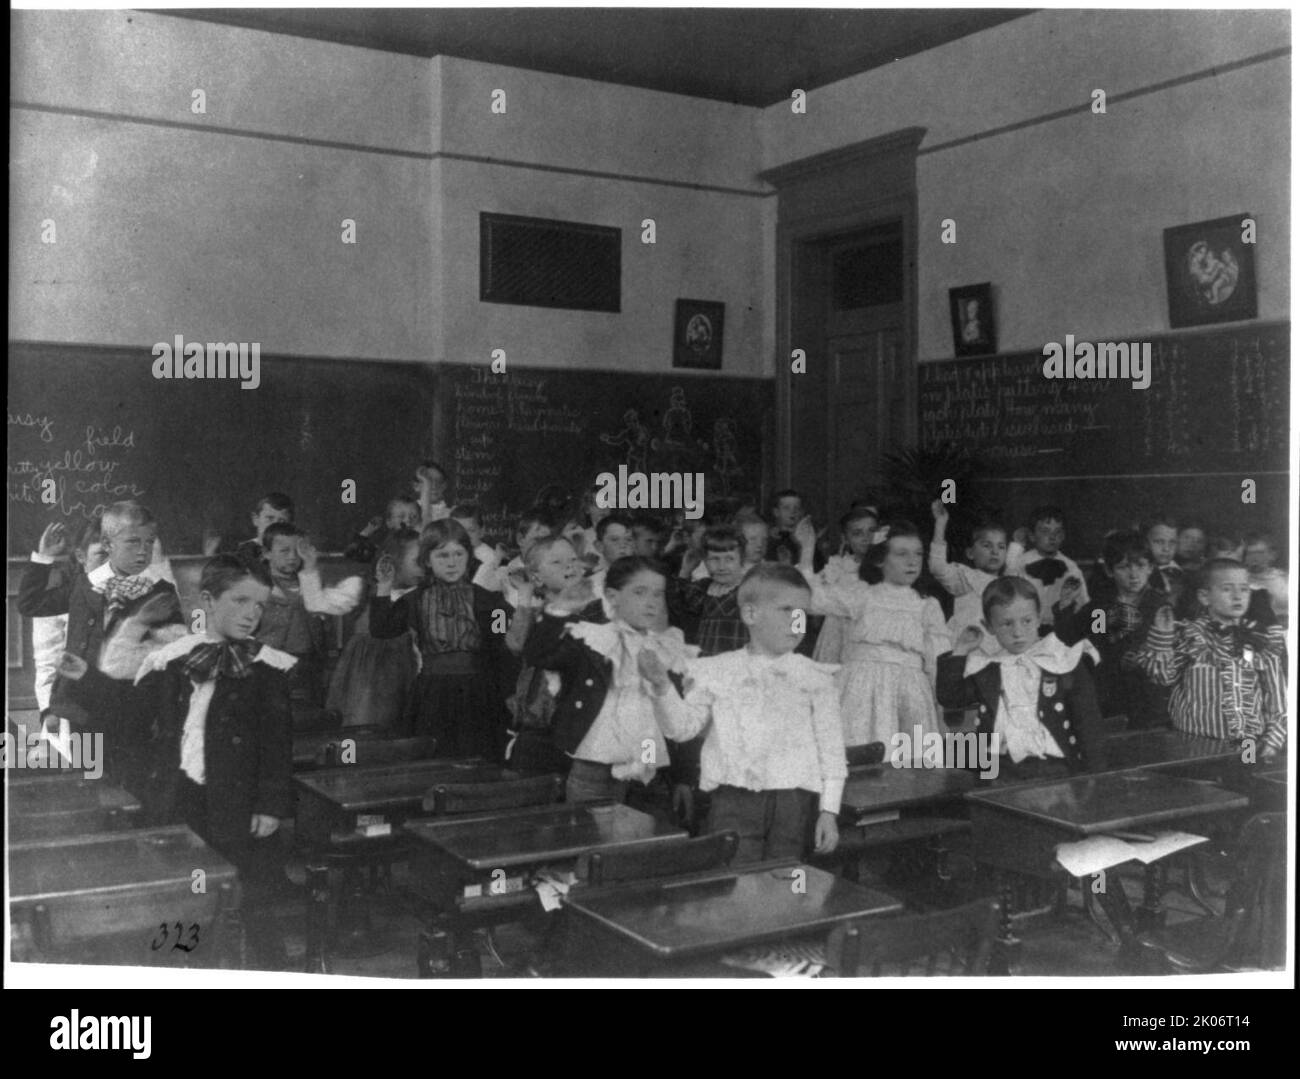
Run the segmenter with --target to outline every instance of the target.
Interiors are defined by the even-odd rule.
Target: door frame
[[[904,251],[903,345],[905,362],[914,372],[917,365],[917,219],[916,154],[926,129],[912,127],[765,171],[759,175],[778,190],[778,216],[776,232],[776,447],[773,464],[777,487],[790,486],[794,463],[791,400],[792,386],[791,351],[802,346],[793,340],[793,327],[809,314],[796,306],[798,281],[808,273],[809,259],[819,256],[815,248],[825,240],[862,230],[882,221],[901,219]],[[916,378],[909,378],[905,396],[907,413],[900,427],[908,444],[916,439]],[[814,496],[823,505],[827,482],[824,468],[820,487]],[[824,341],[814,344],[824,352]]]

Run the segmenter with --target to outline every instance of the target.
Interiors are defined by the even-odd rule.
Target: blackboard
[[[758,496],[768,470],[763,454],[771,445],[775,387],[770,380],[512,367],[498,374],[487,365],[442,364],[437,387],[439,456],[452,473],[455,499],[479,504],[487,529],[499,538],[507,537],[514,518],[534,503],[545,487],[556,484],[576,497],[603,472],[616,473],[621,464],[631,471],[703,473],[706,502],[740,493]]]
[[[926,450],[953,443],[975,450],[993,474],[1022,477],[1151,474],[1286,469],[1289,432],[1289,323],[1150,338],[1153,368],[1148,389],[1134,389],[1130,380],[1044,378],[1042,351],[920,365],[920,439]]]
[[[205,531],[247,536],[254,501],[268,489],[287,492],[297,503],[297,519],[325,550],[339,550],[367,518],[382,511],[389,497],[408,483],[421,459],[432,452],[435,374],[431,365],[271,356],[260,356],[260,386],[242,390],[237,380],[155,379],[151,349],[13,343],[9,344],[7,485],[9,515],[8,550],[11,556],[29,553],[47,523],[58,519],[76,526],[105,504],[125,498],[138,498],[154,512],[166,550],[173,554],[200,554]],[[57,498],[53,506],[41,502],[43,479],[54,478]],[[356,504],[343,503],[343,480],[356,482]]]
[[[1158,512],[1221,534],[1270,531],[1282,541],[1287,530],[1289,413],[1289,324],[1277,323],[1152,337],[1152,378],[1148,389],[1132,389],[1130,381],[1044,379],[1042,351],[922,364],[919,371],[920,439],[925,450],[957,445],[976,456],[979,476],[975,492],[1011,527],[1022,524],[1033,505],[1056,504],[1067,510],[1067,552],[1085,560],[1097,554],[1107,530],[1148,522]],[[1243,501],[1242,480],[1255,482],[1255,501]],[[1289,544],[1279,543],[1280,558]]]

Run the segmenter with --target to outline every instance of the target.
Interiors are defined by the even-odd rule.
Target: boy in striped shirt
[[[1159,685],[1171,686],[1170,713],[1174,726],[1191,734],[1237,741],[1253,739],[1259,760],[1273,760],[1286,744],[1286,711],[1285,634],[1278,625],[1264,625],[1246,617],[1251,592],[1247,570],[1240,562],[1216,557],[1201,567],[1197,596],[1205,613],[1189,621],[1176,623],[1169,607],[1161,607],[1143,645],[1132,654],[1132,661]]]

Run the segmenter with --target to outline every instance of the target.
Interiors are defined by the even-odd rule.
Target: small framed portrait
[[[1165,229],[1163,235],[1167,287],[1171,328],[1176,328],[1257,318],[1257,294],[1254,253],[1255,218],[1249,211],[1213,220]]]
[[[720,370],[722,366],[724,315],[725,305],[720,302],[677,299],[675,312],[673,367]]]
[[[990,282],[949,289],[950,310],[953,332],[955,356],[964,357],[991,354],[997,352],[997,343],[991,287]]]

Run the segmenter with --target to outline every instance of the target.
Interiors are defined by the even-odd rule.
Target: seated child
[[[665,540],[666,527],[662,519],[653,513],[642,512],[632,515],[633,552],[636,556],[655,560],[660,559]]]
[[[605,576],[605,598],[613,614],[609,623],[569,622],[567,610],[547,610],[529,633],[524,649],[525,662],[536,668],[559,671],[561,680],[553,727],[554,745],[572,758],[566,786],[566,800],[577,803],[610,799],[624,801],[632,779],[648,785],[670,761],[666,742],[654,717],[650,696],[637,668],[637,656],[646,649],[657,652],[671,671],[684,672],[686,660],[697,654],[677,629],[657,629],[664,621],[666,574],[661,564],[634,555],[615,562]]]
[[[402,494],[388,501],[384,517],[373,517],[352,539],[343,552],[343,557],[350,561],[372,564],[379,555],[379,549],[389,535],[399,530],[418,529],[420,525],[420,503],[414,495]]]
[[[1037,506],[1031,513],[1024,552],[1009,551],[1006,568],[1007,574],[1027,578],[1038,591],[1042,618],[1041,628],[1044,635],[1051,631],[1058,605],[1062,603],[1062,587],[1068,579],[1078,584],[1078,590],[1073,592],[1072,606],[1077,607],[1089,603],[1088,591],[1078,564],[1060,552],[1066,534],[1064,513],[1057,506]]]
[[[1205,561],[1206,532],[1199,524],[1185,523],[1178,531],[1175,560],[1186,573],[1196,573]]]
[[[794,566],[762,565],[750,569],[739,587],[739,608],[751,640],[744,648],[688,663],[684,698],[677,693],[660,658],[648,649],[638,656],[639,669],[654,688],[654,713],[666,736],[682,741],[703,734],[700,787],[711,795],[707,831],[735,830],[740,836],[737,862],[804,857],[810,846],[816,853],[830,853],[838,843],[837,818],[847,770],[833,669],[793,652],[801,635],[794,630],[795,612],[809,608],[809,588]]]
[[[291,696],[298,711],[306,713],[322,707],[324,662],[326,643],[321,616],[346,614],[360,604],[365,586],[359,577],[351,577],[332,588],[323,588],[318,567],[318,553],[303,532],[290,523],[277,523],[268,526],[263,535],[264,555],[272,580],[272,590],[256,632],[259,641],[294,657],[297,661],[290,676]]]
[[[480,574],[480,580],[473,582],[490,591],[499,592],[506,603],[513,607],[517,605],[516,585],[512,583],[526,575],[525,559],[529,550],[534,543],[555,533],[554,523],[546,511],[539,507],[534,507],[521,515],[515,531],[515,540],[519,553],[503,565],[498,563],[493,573],[486,576]]]
[[[446,470],[438,463],[432,460],[423,462],[417,470],[412,492],[416,497],[420,507],[420,525],[425,525],[448,518],[451,514],[451,506],[447,500],[449,480]]]
[[[1288,625],[1288,581],[1286,571],[1275,566],[1276,548],[1271,534],[1264,532],[1255,532],[1246,537],[1244,557],[1252,590],[1261,591],[1267,595],[1271,611],[1279,624],[1284,628]]]
[[[420,657],[412,632],[388,639],[375,638],[369,631],[369,606],[360,616],[331,676],[326,704],[327,710],[341,717],[343,726],[369,725],[404,732],[410,728],[414,684],[419,671]],[[424,577],[418,562],[420,540],[418,532],[408,528],[389,531],[380,548],[378,559],[393,567],[393,582],[389,597],[395,600],[415,589]]]
[[[132,501],[110,504],[101,518],[101,541],[107,554],[107,561],[73,581],[69,594],[66,652],[91,673],[89,681],[60,674],[52,692],[51,711],[70,722],[74,730],[105,735],[105,776],[138,794],[144,779],[146,726],[140,726],[140,696],[134,685],[135,676],[148,653],[185,633],[177,591],[167,578],[166,562],[152,561],[157,537],[156,524],[150,510]],[[32,565],[36,576],[51,567]]]
[[[463,503],[453,507],[450,517],[464,529],[472,544],[471,558],[467,573],[472,582],[486,588],[496,579],[496,570],[504,552],[493,547],[486,542],[478,505],[471,503]]]
[[[631,517],[620,512],[612,512],[606,514],[595,527],[596,542],[594,552],[599,557],[595,568],[590,574],[592,587],[597,596],[603,596],[605,574],[609,566],[620,559],[634,555],[633,521]]]
[[[1083,639],[1089,639],[1100,655],[1100,666],[1095,679],[1099,706],[1104,716],[1122,714],[1128,717],[1128,730],[1168,726],[1168,691],[1150,681],[1138,668],[1130,655],[1145,639],[1158,610],[1169,603],[1169,595],[1150,586],[1154,577],[1153,556],[1141,531],[1113,532],[1105,538],[1101,562],[1104,577],[1091,602],[1082,609],[1069,608],[1056,619],[1056,635],[1068,645]]]
[[[983,738],[996,735],[1003,758],[998,773],[1014,780],[1051,778],[1068,773],[1104,768],[1104,741],[1093,681],[1083,657],[1096,662],[1096,650],[1086,640],[1067,647],[1054,634],[1040,635],[1041,610],[1039,590],[1025,578],[1002,577],[989,584],[982,595],[986,629],[994,635],[998,646],[992,653],[980,648],[981,628],[965,628],[953,651],[938,657],[937,699],[948,709],[976,708],[976,735]]]
[[[1158,684],[1171,687],[1170,712],[1174,727],[1192,734],[1233,741],[1251,740],[1257,748],[1257,760],[1272,760],[1286,744],[1286,660],[1285,633],[1276,623],[1266,626],[1246,616],[1251,594],[1247,569],[1235,560],[1211,559],[1200,570],[1197,593],[1203,614],[1189,621],[1177,622],[1167,606],[1159,611],[1145,641],[1134,653],[1134,663]]]
[[[770,502],[770,528],[764,559],[784,564],[799,565],[805,555],[795,531],[806,517],[802,495],[792,489],[775,492]],[[815,572],[820,572],[825,562],[824,553],[815,545],[815,533],[811,560]]]

